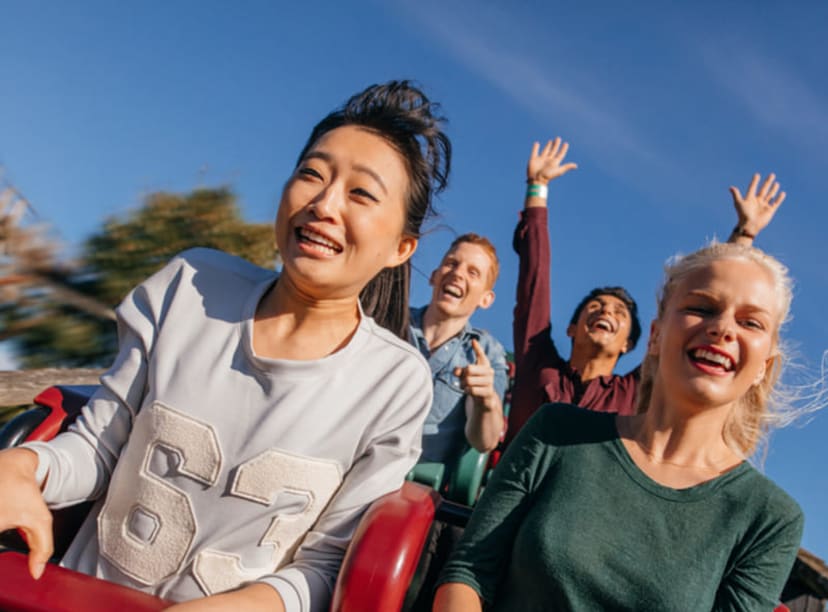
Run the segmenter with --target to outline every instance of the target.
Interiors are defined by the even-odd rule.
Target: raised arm
[[[770,222],[785,199],[786,193],[780,190],[780,184],[776,180],[776,175],[771,172],[759,188],[761,177],[758,173],[753,176],[744,196],[737,187],[731,185],[730,190],[737,215],[737,223],[732,232],[728,241],[747,245],[751,245],[756,237]]]
[[[516,366],[520,369],[525,358],[531,349],[549,350],[538,345],[549,341],[550,313],[550,283],[549,276],[551,261],[546,211],[548,182],[578,167],[573,163],[563,163],[569,144],[557,138],[541,148],[538,142],[534,142],[527,166],[527,187],[522,218],[515,232],[514,247],[519,256],[519,273],[513,329]]]
[[[551,338],[551,309],[550,278],[551,256],[547,210],[547,186],[550,181],[577,167],[575,163],[562,163],[568,150],[568,144],[557,138],[541,148],[539,143],[534,143],[527,167],[527,190],[521,218],[514,233],[513,246],[519,257],[519,270],[513,321],[513,337],[516,374],[509,419],[509,438],[513,437],[545,398],[540,379],[542,370],[547,367],[563,367],[565,363],[558,352]]]

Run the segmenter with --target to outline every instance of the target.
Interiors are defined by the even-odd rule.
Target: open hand
[[[568,142],[563,142],[559,136],[553,140],[548,141],[541,151],[539,142],[534,143],[527,167],[527,181],[536,184],[546,184],[550,181],[578,167],[576,163],[563,163],[569,147]]]
[[[731,185],[730,190],[738,218],[737,227],[742,229],[753,237],[759,234],[770,222],[778,209],[785,199],[786,193],[780,190],[780,184],[776,180],[776,175],[772,173],[767,177],[760,188],[757,188],[762,177],[757,173],[753,177],[744,196],[737,187]]]

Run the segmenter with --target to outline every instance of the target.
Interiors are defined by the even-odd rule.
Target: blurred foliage
[[[84,245],[82,261],[76,272],[66,277],[65,283],[73,289],[114,308],[132,288],[159,269],[177,253],[195,246],[210,247],[238,255],[264,267],[273,267],[276,255],[272,224],[249,224],[242,219],[233,193],[227,188],[199,189],[183,194],[160,192],[149,195],[142,206],[122,218],[108,219],[100,232],[90,237]],[[65,303],[59,303],[52,293],[36,286],[29,287],[21,300],[0,305],[0,329],[21,329],[12,339],[16,356],[24,368],[59,367],[105,367],[111,362],[117,349],[116,327],[113,321],[98,318]]]
[[[264,267],[272,267],[275,255],[274,237],[271,224],[251,224],[243,221],[232,193],[227,188],[196,190],[188,194],[154,193],[147,198],[144,205],[125,220],[112,219],[105,223],[103,231],[86,240],[84,262],[98,276],[99,284],[97,296],[110,304],[117,304],[136,285],[159,269],[177,253],[195,246],[210,247],[240,256]]]
[[[56,301],[47,293],[43,293],[24,308],[12,306],[0,309],[0,317],[8,328],[21,328],[12,338],[14,352],[22,368],[72,367],[102,367],[111,361],[117,346],[114,321],[98,318]],[[89,283],[77,284],[71,278],[70,282],[76,290]],[[84,291],[89,295],[94,297],[94,291]],[[2,310],[9,310],[4,318]]]

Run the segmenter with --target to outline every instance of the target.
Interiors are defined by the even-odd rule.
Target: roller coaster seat
[[[331,612],[361,612],[401,610],[424,548],[432,523],[440,512],[451,512],[451,504],[444,505],[438,493],[431,488],[407,481],[401,489],[376,501],[366,512],[345,555],[333,595]],[[129,588],[50,564],[41,579],[35,582],[28,573],[25,542],[14,532],[5,532],[0,540],[0,610],[39,612],[99,611],[121,609],[140,612],[163,609],[171,603]],[[47,440],[65,429],[78,414],[97,387],[91,386],[50,387],[35,398],[35,406],[8,422],[0,432],[0,448],[7,448],[29,440]],[[55,562],[59,559],[74,536],[89,508],[87,504],[55,512]],[[462,508],[453,512],[464,515]]]

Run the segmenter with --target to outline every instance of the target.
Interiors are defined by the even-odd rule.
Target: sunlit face
[[[335,298],[357,296],[367,283],[384,268],[399,265],[413,255],[417,242],[414,237],[403,235],[406,211],[405,203],[409,180],[403,158],[385,139],[367,130],[346,125],[326,133],[312,146],[284,187],[276,219],[276,239],[284,265],[283,271],[298,288],[312,296]]]
[[[478,307],[488,308],[494,300],[495,295],[490,286],[492,273],[492,261],[488,253],[481,246],[468,242],[462,242],[444,255],[441,265],[431,274],[430,281],[432,288],[432,305],[445,315],[457,317],[470,317]]]
[[[631,328],[631,316],[626,304],[620,299],[611,295],[600,295],[590,301],[582,308],[575,324],[568,326],[567,335],[573,339],[573,344],[578,345],[592,344],[602,347],[606,352],[616,355],[624,353],[628,348],[629,339]]]
[[[775,339],[780,317],[772,278],[769,272],[757,263],[744,260],[725,259],[716,261],[687,275],[672,291],[660,319],[653,323],[648,351],[660,357],[656,382],[664,385],[664,392],[677,398],[683,397],[700,406],[732,404],[744,395],[752,385],[761,381],[775,349]]]

